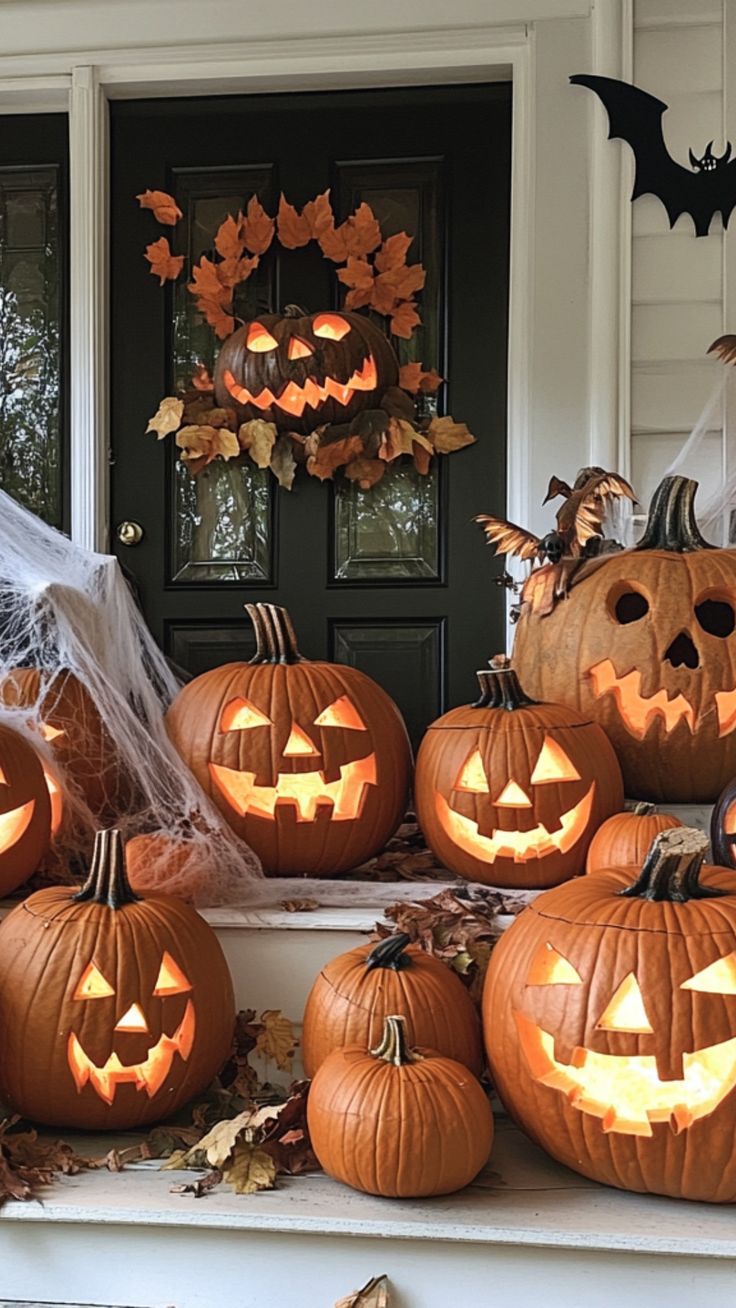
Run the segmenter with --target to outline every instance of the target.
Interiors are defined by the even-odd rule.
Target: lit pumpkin
[[[321,312],[314,315],[289,304],[282,315],[267,314],[238,328],[222,345],[215,369],[215,391],[218,404],[235,409],[241,423],[259,418],[272,422],[281,430],[309,433],[321,424],[344,424],[366,408],[376,408],[386,388],[397,385],[399,370],[395,352],[382,330],[363,314],[347,312]]]
[[[18,1113],[39,1123],[83,1129],[128,1129],[165,1118],[207,1087],[226,1059],[231,1043],[234,1019],[233,991],[227,965],[214,932],[194,910],[177,900],[163,896],[140,899],[127,884],[119,832],[98,832],[89,876],[81,890],[59,886],[37,892],[13,910],[0,927],[0,1095]]]
[[[624,869],[602,870],[540,895],[503,935],[492,956],[483,996],[484,1032],[493,1081],[507,1109],[534,1140],[565,1165],[597,1181],[632,1190],[714,1202],[736,1202],[736,885],[732,873],[702,865],[708,838],[692,828],[675,828],[657,835],[637,881]]]
[[[628,795],[648,800],[693,803],[713,802],[736,770],[736,550],[709,547],[698,531],[693,506],[697,483],[678,477],[665,478],[653,498],[645,535],[634,549],[605,555],[579,568],[568,595],[545,617],[525,607],[517,628],[513,661],[530,694],[568,704],[601,724],[617,750]]]
[[[257,651],[251,663],[231,663],[198,676],[180,691],[166,717],[168,732],[176,749],[232,827],[259,856],[268,874],[328,876],[355,866],[379,851],[396,829],[405,811],[410,780],[411,753],[406,729],[396,706],[381,688],[355,668],[301,658],[287,611],[270,604],[246,605],[256,631]]]
[[[662,831],[681,826],[680,820],[672,814],[658,812],[653,804],[639,801],[632,810],[615,814],[607,819],[597,830],[589,847],[586,862],[586,873],[593,873],[602,868],[623,868],[638,872],[655,837]]]
[[[484,1064],[477,1013],[467,990],[447,966],[411,943],[407,934],[398,933],[378,943],[359,946],[331,960],[322,969],[309,994],[305,1008],[302,1037],[302,1053],[305,1072],[311,1079],[332,1050],[355,1042],[371,1048],[379,1042],[386,1016],[401,1013],[406,1021],[406,1036],[410,1045],[427,1046],[463,1064],[479,1076]]]
[[[18,668],[8,672],[0,683],[0,701],[10,707],[32,708],[37,716],[36,726],[49,746],[57,766],[57,772],[47,768],[47,780],[52,801],[54,834],[61,827],[63,804],[60,777],[77,789],[97,821],[105,821],[130,796],[130,786],[124,782],[116,748],[87,689],[70,671],[64,670],[47,679],[38,669]]]
[[[416,1197],[446,1194],[461,1189],[472,1181],[487,1161],[493,1138],[493,1120],[489,1102],[480,1085],[465,1066],[428,1049],[410,1050],[404,1031],[404,1018],[390,1014],[385,1020],[382,1040],[373,1051],[360,1043],[333,1051],[322,1064],[311,1085],[307,1103],[307,1120],[311,1143],[320,1165],[330,1176],[366,1193],[390,1197]]]
[[[32,745],[17,732],[4,725],[0,725],[0,895],[6,895],[23,883],[37,868],[48,847],[51,833],[51,805],[42,764]]]
[[[544,888],[583,872],[587,847],[601,821],[624,806],[621,774],[612,748],[601,729],[571,709],[554,704],[537,704],[525,694],[507,660],[496,659],[490,669],[478,673],[482,693],[477,703],[452,710],[431,725],[420,746],[416,765],[415,798],[418,819],[430,848],[445,866],[468,879],[503,887]]]

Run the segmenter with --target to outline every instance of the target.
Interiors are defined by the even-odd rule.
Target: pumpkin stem
[[[511,662],[507,655],[496,655],[490,660],[490,669],[481,669],[477,673],[481,694],[471,707],[480,708],[501,708],[511,711],[537,703],[525,694],[521,686],[516,673],[511,666]]]
[[[251,664],[268,663],[294,664],[305,661],[298,648],[296,635],[287,609],[270,604],[258,603],[244,605],[254,627],[256,639],[256,653],[250,661]]]
[[[664,478],[654,493],[649,509],[647,524],[643,537],[635,547],[635,551],[650,550],[661,550],[679,553],[716,548],[704,539],[697,524],[694,509],[694,500],[699,485],[696,481],[680,476],[669,476]]]
[[[290,303],[284,307],[282,317],[293,319],[308,317],[309,315],[308,311],[296,304]]]
[[[643,801],[637,801],[630,811],[636,816],[643,817],[653,815],[656,811],[656,807],[654,803]]]
[[[682,827],[661,832],[653,840],[636,883],[619,893],[624,897],[637,897],[657,901],[683,903],[693,899],[721,897],[726,891],[700,884],[700,873],[708,846],[708,838],[696,828]]]
[[[382,1037],[378,1046],[370,1051],[373,1057],[381,1059],[398,1067],[404,1066],[414,1062],[423,1061],[423,1056],[416,1051],[410,1050],[407,1044],[405,1032],[405,1017],[398,1015],[392,1015],[385,1018]]]
[[[82,887],[72,898],[76,901],[89,901],[106,905],[112,909],[118,909],[130,903],[139,902],[140,898],[132,889],[126,875],[123,845],[120,831],[115,829],[96,832],[92,860],[88,876]]]
[[[396,971],[402,970],[411,966],[411,958],[404,953],[410,941],[410,936],[402,931],[380,941],[369,954],[366,959],[366,970],[371,970],[375,968],[385,968]]]

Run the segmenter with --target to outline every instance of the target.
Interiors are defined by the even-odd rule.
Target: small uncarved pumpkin
[[[361,945],[335,958],[325,965],[312,987],[305,1008],[302,1039],[303,1064],[308,1077],[313,1077],[327,1056],[335,1049],[355,1042],[369,1048],[379,1044],[386,1016],[401,1013],[406,1021],[406,1036],[410,1045],[427,1046],[462,1063],[479,1076],[484,1064],[478,1016],[467,990],[449,968],[416,945],[411,945],[407,934],[399,932],[375,945]]]
[[[577,879],[537,897],[502,936],[492,955],[483,996],[484,1029],[493,1082],[508,1110],[534,1140],[565,1165],[597,1181],[627,1189],[701,1201],[736,1203],[736,883],[732,872],[702,864],[708,839],[699,831],[680,826],[657,835],[637,881],[627,869],[611,869]]]
[[[308,434],[321,424],[344,424],[365,408],[376,408],[385,390],[397,384],[399,369],[394,349],[381,329],[363,314],[347,312],[323,312],[312,314],[290,304],[282,315],[270,314],[242,325],[224,342],[218,357],[214,378],[217,403],[235,410],[242,423],[258,418],[272,422],[280,429]]]
[[[544,888],[583,872],[587,847],[600,822],[623,807],[623,785],[615,754],[602,729],[575,711],[555,704],[538,704],[524,693],[508,660],[497,658],[490,669],[478,673],[482,693],[477,703],[452,710],[431,725],[420,747],[416,764],[415,796],[418,819],[430,847],[447,868],[469,879],[503,887]]]
[[[140,899],[127,884],[119,832],[99,832],[89,875],[81,890],[59,886],[37,892],[11,912],[0,927],[0,1096],[20,1115],[51,1126],[91,1129],[130,1129],[168,1116],[207,1086],[224,1062],[231,1045],[234,1017],[233,991],[227,965],[214,932],[194,910],[175,899],[162,896]]]
[[[276,875],[299,874],[329,876],[356,866],[380,850],[396,829],[405,811],[410,781],[411,753],[406,729],[396,705],[378,685],[356,668],[302,658],[287,611],[270,604],[247,605],[257,635],[257,651],[250,663],[231,663],[198,676],[181,690],[167,714],[166,725],[175,748],[231,826],[259,856],[266,872]]]
[[[366,1193],[390,1197],[417,1197],[447,1194],[460,1189],[472,1181],[487,1161],[493,1138],[493,1120],[489,1102],[481,1086],[466,1067],[431,1050],[409,1050],[400,1015],[387,1016],[381,1043],[373,1050],[357,1044],[332,1052],[321,1066],[312,1083],[307,1103],[307,1119],[311,1142],[320,1165],[332,1177]]]
[[[41,762],[32,745],[17,732],[4,725],[0,725],[0,895],[4,895],[17,888],[35,871],[48,847],[51,833],[51,803]]]
[[[590,844],[586,861],[586,873],[592,873],[605,868],[619,868],[632,869],[638,874],[654,838],[662,831],[682,826],[680,820],[672,814],[658,812],[653,804],[640,801],[632,810],[615,814],[602,823]]]

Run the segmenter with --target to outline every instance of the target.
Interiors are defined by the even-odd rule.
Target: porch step
[[[331,1308],[337,1299],[379,1273],[389,1275],[397,1308],[448,1308],[449,1304],[502,1303],[510,1295],[524,1308],[621,1308],[668,1304],[668,1308],[691,1308],[697,1278],[698,1300],[720,1306],[732,1302],[736,1253],[734,1210],[628,1194],[596,1185],[555,1164],[502,1119],[489,1167],[476,1183],[458,1195],[426,1201],[388,1201],[361,1195],[321,1175],[280,1180],[278,1190],[239,1197],[222,1186],[198,1200],[170,1192],[195,1173],[161,1171],[156,1163],[137,1164],[116,1175],[103,1170],[62,1179],[47,1190],[41,1203],[8,1203],[0,1212],[0,1292],[9,1303],[149,1308]],[[77,1140],[80,1150],[107,1152],[110,1139]]]

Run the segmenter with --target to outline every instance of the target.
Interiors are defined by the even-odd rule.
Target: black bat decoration
[[[721,157],[713,155],[711,140],[702,158],[697,158],[690,149],[689,156],[692,172],[673,160],[665,143],[662,128],[662,116],[669,106],[647,92],[631,84],[603,76],[580,74],[570,77],[570,82],[593,90],[600,98],[608,114],[610,127],[608,139],[619,138],[627,142],[634,152],[636,169],[632,201],[647,192],[655,195],[664,205],[672,228],[681,213],[688,213],[694,220],[696,236],[707,236],[713,214],[721,211],[724,229],[736,202],[736,160],[730,162],[731,142]]]

